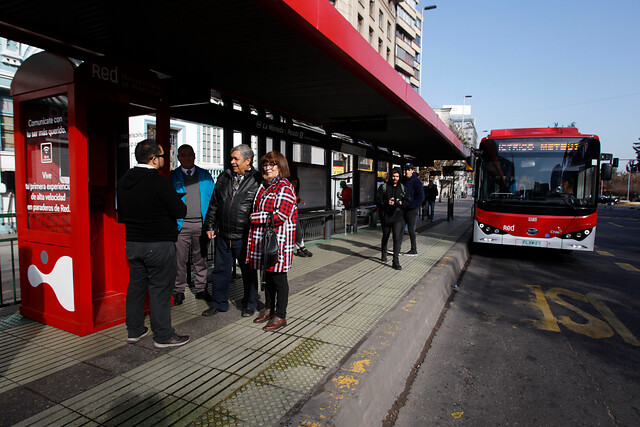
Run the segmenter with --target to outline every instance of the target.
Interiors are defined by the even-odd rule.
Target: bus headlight
[[[580,241],[583,240],[591,233],[592,229],[583,229],[585,230],[580,230],[562,235],[561,239],[562,238],[567,239],[572,239]]]

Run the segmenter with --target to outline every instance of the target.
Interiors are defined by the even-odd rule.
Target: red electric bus
[[[599,183],[600,144],[598,136],[580,134],[576,127],[558,128],[542,128],[492,130],[488,136],[482,139],[477,154],[473,238],[475,243],[539,247],[572,250],[592,251],[594,247],[597,215],[597,199]]]

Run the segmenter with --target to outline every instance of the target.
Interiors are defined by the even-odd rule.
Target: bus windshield
[[[564,138],[493,139],[483,141],[480,147],[480,153],[477,186],[477,200],[485,202],[500,202],[512,204],[567,205],[575,207],[595,206],[597,202],[597,172],[599,157],[599,141],[592,138]]]

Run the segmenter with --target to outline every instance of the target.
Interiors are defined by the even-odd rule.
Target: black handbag
[[[277,235],[274,229],[273,214],[270,214],[267,223],[266,229],[263,238],[263,247],[262,258],[263,264],[265,269],[274,265],[278,262],[279,256],[279,247],[277,239]]]
[[[279,247],[277,239],[277,235],[274,229],[273,213],[271,213],[268,218],[265,232],[263,236],[263,241],[261,257],[261,288],[264,289],[265,281],[265,272],[267,268],[277,264],[279,257]]]

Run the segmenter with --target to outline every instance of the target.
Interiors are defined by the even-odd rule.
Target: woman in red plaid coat
[[[254,202],[253,212],[250,217],[250,225],[247,256],[247,262],[251,268],[260,269],[263,238],[269,216],[273,214],[274,228],[279,246],[279,259],[276,264],[266,269],[265,276],[265,308],[258,317],[254,319],[254,323],[263,323],[269,321],[263,329],[269,331],[276,330],[286,325],[286,313],[289,289],[287,274],[291,267],[294,249],[297,214],[296,195],[293,187],[287,179],[290,174],[286,158],[279,152],[273,151],[266,154],[260,159],[260,163],[265,181],[261,185],[256,195]]]

